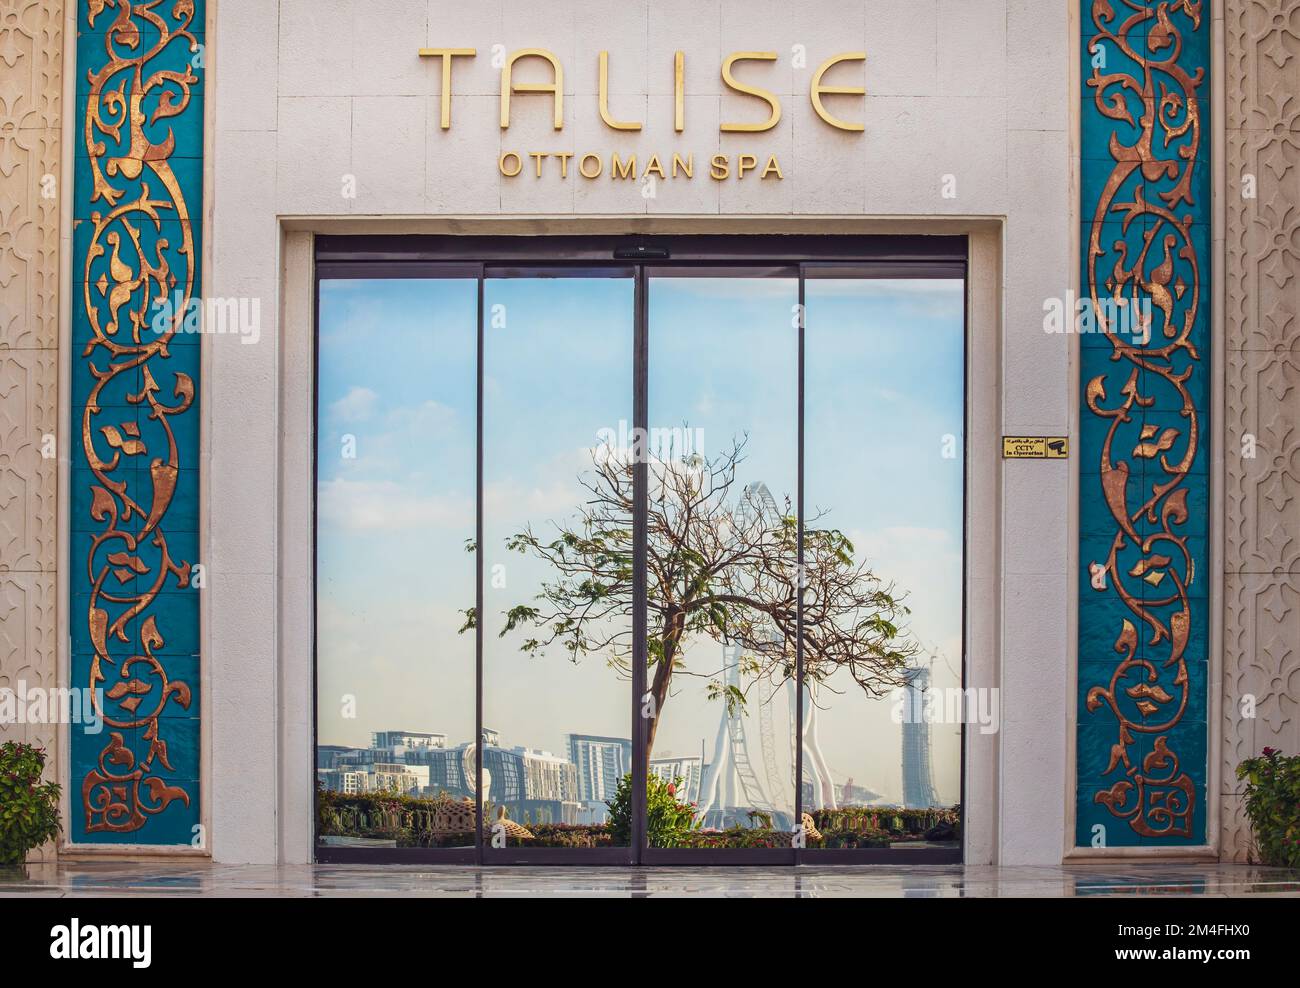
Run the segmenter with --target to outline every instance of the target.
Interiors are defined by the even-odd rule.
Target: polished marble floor
[[[1172,896],[1300,896],[1300,871],[1217,864],[1121,864],[1067,868],[1039,867],[886,866],[771,868],[759,867],[667,868],[389,866],[341,865],[293,866],[223,865],[184,863],[127,863],[107,861],[30,865],[22,869],[0,870],[0,896],[162,896],[315,897],[320,896],[553,897],[1047,897],[1163,895]]]

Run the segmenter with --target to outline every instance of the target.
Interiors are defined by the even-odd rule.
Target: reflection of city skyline
[[[566,732],[567,754],[558,755],[543,748],[504,744],[499,731],[485,727],[481,735],[482,780],[488,804],[505,808],[511,818],[537,823],[604,824],[621,781],[632,772],[632,740],[627,737]],[[676,798],[697,807],[697,819],[708,828],[744,826],[764,817],[781,829],[793,825],[793,777],[784,785],[776,759],[772,717],[760,715],[758,746],[752,750],[744,718],[723,708],[712,749],[702,737],[697,754],[662,750],[649,759],[648,775],[676,784]],[[479,755],[471,741],[452,743],[444,732],[374,731],[369,748],[321,744],[317,756],[318,779],[324,788],[350,794],[385,790],[425,797],[475,798],[474,771]],[[941,805],[932,777],[929,722],[908,716],[902,721],[901,799],[894,801],[849,777],[836,781],[816,742],[816,706],[805,699],[804,764],[801,797],[805,810],[863,806],[925,808]],[[920,711],[931,669],[915,668],[908,674],[907,701],[909,709]],[[724,649],[728,682],[739,685],[741,658],[739,649]],[[793,705],[794,685],[787,690],[772,688],[759,704],[763,713],[784,693]],[[791,734],[791,775],[797,737]]]
[[[608,803],[614,799],[619,779],[631,771],[631,739],[572,734],[571,746],[581,750],[580,761],[537,748],[504,745],[495,731],[484,729],[483,764],[488,804],[506,808],[510,818],[534,823],[601,824],[608,821]],[[446,797],[474,799],[472,783],[475,754],[470,741],[450,743],[446,735],[426,732],[379,731],[368,748],[321,743],[317,750],[317,776],[322,788],[350,795],[384,791],[426,798]],[[700,754],[665,754],[650,759],[648,774],[676,784],[679,801],[699,805],[715,765],[706,761],[702,746]],[[788,814],[769,806],[723,800],[701,819],[706,827],[752,826],[751,811],[772,814],[774,825],[788,826]],[[834,784],[836,805],[890,807],[902,805],[848,779]],[[824,808],[814,804],[812,783],[804,782],[805,810]]]
[[[832,730],[836,747],[823,750],[826,769],[817,779],[817,760],[805,749],[804,807],[863,803],[863,792],[882,805],[919,805],[916,793],[933,792],[934,805],[949,806],[957,801],[936,778],[909,783],[908,774],[923,766],[934,773],[934,746],[941,738],[960,737],[962,725],[941,719],[926,724],[916,715],[898,719],[901,690],[875,701],[870,719],[892,735],[895,743],[881,745],[865,722],[856,731],[856,745],[843,722]],[[755,775],[768,799],[745,800],[745,787],[733,785],[736,795],[728,805],[793,807],[793,773],[795,741],[788,733],[793,728],[794,688],[790,682],[777,689],[759,683],[740,717]],[[535,723],[518,721],[512,708],[499,705],[493,722],[511,725],[498,736],[507,740],[500,747],[541,758],[552,757],[573,763],[585,781],[581,758],[572,749],[572,738],[602,739],[625,747],[627,752],[608,756],[594,771],[596,782],[584,783],[579,802],[611,797],[618,778],[631,769],[631,741],[625,732],[609,731],[607,710],[597,711],[606,722],[604,731],[566,729],[560,719],[547,719],[540,739]],[[705,783],[704,769],[716,762],[721,701],[699,702],[689,717],[683,693],[668,710],[670,732],[664,729],[653,753],[653,761],[693,758]],[[322,711],[321,732],[322,746],[366,752],[369,742],[355,740],[359,727],[371,733],[393,714],[367,717],[369,724],[339,722],[334,711]],[[838,693],[812,699],[805,692],[804,715],[834,716],[843,705],[837,703]],[[465,748],[473,734],[472,724],[439,732],[448,748]],[[942,707],[946,693],[952,692],[936,674],[945,667],[941,656],[926,681]],[[911,698],[903,698],[904,710],[920,709],[923,705]],[[816,721],[805,725],[805,733],[817,732]],[[929,757],[908,758],[928,749]],[[464,721],[456,717],[438,719],[452,723]],[[841,796],[839,791],[847,786],[853,795]],[[472,681],[465,699],[472,704]],[[567,664],[562,671],[573,673],[577,667]],[[834,801],[817,796],[834,792]],[[398,715],[410,724],[412,719],[398,711]],[[824,742],[825,725],[819,731]],[[348,726],[347,734],[336,730]]]

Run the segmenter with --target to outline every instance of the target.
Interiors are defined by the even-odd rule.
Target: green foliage
[[[1236,769],[1236,778],[1248,780],[1245,792],[1245,809],[1251,824],[1261,864],[1278,867],[1300,868],[1300,755],[1284,756],[1276,749],[1264,747],[1261,756],[1244,760]]]
[[[839,849],[868,848],[888,848],[894,839],[889,833],[868,829],[829,829],[821,832],[822,836],[820,841],[808,840],[808,847]]]
[[[456,798],[445,794],[432,798],[393,793],[344,794],[322,789],[317,794],[318,833],[323,836],[343,836],[395,841],[398,847],[468,847],[476,840],[472,829],[455,833],[433,830],[434,814]],[[958,839],[960,835],[960,808],[908,809],[853,806],[809,811],[822,839],[808,839],[809,848],[882,848],[905,841]],[[757,810],[750,814],[751,827],[734,827],[724,830],[703,830],[695,820],[695,807],[678,801],[676,791],[682,780],[668,781],[652,775],[647,783],[648,837],[651,847],[688,848],[791,848],[791,833],[773,827],[771,815]],[[541,819],[547,813],[523,813],[516,822],[526,824],[534,839],[508,838],[509,846],[573,848],[628,847],[632,840],[631,813],[632,778],[629,774],[621,780],[614,799],[608,803],[612,816],[609,825],[552,823]],[[485,809],[485,821],[496,819],[496,810],[490,803]]]
[[[434,814],[444,809],[454,798],[443,793],[436,798],[416,797],[403,794],[382,792],[353,795],[317,788],[317,831],[319,836],[339,836],[396,841],[398,847],[458,847],[474,844],[475,831],[456,832],[438,831],[433,828]]]
[[[54,783],[42,783],[41,778],[46,760],[44,750],[25,744],[9,741],[0,746],[0,866],[23,864],[30,851],[57,836],[61,829],[58,810],[61,787]]]
[[[646,803],[648,843],[650,847],[665,848],[684,846],[685,838],[700,827],[694,818],[696,809],[694,805],[683,803],[677,799],[676,791],[683,781],[679,776],[671,782],[652,775],[647,780]],[[614,798],[607,803],[611,813],[610,827],[613,843],[618,846],[630,846],[632,838],[632,800],[633,786],[631,773],[620,779]]]
[[[456,612],[465,615],[465,619],[462,625],[458,630],[458,634],[462,634],[469,630],[473,630],[477,628],[477,612],[475,607],[472,606],[463,610]]]
[[[902,838],[959,839],[961,832],[961,816],[959,807],[947,808],[911,809],[856,806],[847,806],[836,809],[815,809],[809,811],[816,828],[825,834],[841,831],[869,834],[884,833],[896,839]]]
[[[790,849],[792,845],[792,835],[783,831],[764,828],[733,827],[726,830],[697,831],[682,835],[678,842],[671,846],[690,848],[779,848]]]
[[[615,841],[608,827],[604,825],[584,825],[550,824],[543,823],[530,826],[534,839],[529,841],[516,838],[507,838],[507,846],[575,848],[590,848],[615,846]]]
[[[744,714],[746,710],[746,696],[740,688],[734,685],[724,685],[721,681],[713,680],[706,685],[706,695],[708,700],[713,701],[721,700],[725,702],[726,714],[729,718]]]

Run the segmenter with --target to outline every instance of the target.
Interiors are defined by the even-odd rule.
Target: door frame
[[[734,272],[779,270],[798,279],[798,312],[804,313],[807,272],[815,269],[821,277],[960,278],[969,294],[969,245],[967,236],[756,234],[717,235],[657,234],[576,236],[318,235],[314,242],[312,362],[312,533],[311,544],[312,794],[318,744],[317,649],[317,467],[320,283],[334,279],[477,278],[476,546],[483,541],[483,456],[484,286],[490,271],[521,277],[580,277],[585,273],[634,278],[633,428],[648,429],[648,279],[711,268]],[[633,841],[627,848],[492,848],[486,844],[480,792],[475,844],[460,848],[396,848],[322,847],[318,842],[316,814],[312,812],[312,855],[318,863],[528,865],[642,865],[957,864],[965,857],[967,727],[962,726],[960,752],[962,843],[955,848],[671,849],[648,848],[645,829],[645,725],[638,702],[646,690],[646,592],[647,464],[638,463],[634,475],[633,672],[630,715],[633,750]],[[967,539],[969,499],[969,428],[963,428],[962,689],[967,685]],[[799,560],[802,564],[804,456],[804,318],[798,325],[798,446]],[[480,620],[475,635],[476,770],[482,778],[483,632]],[[968,419],[970,395],[969,304],[963,312],[963,383]],[[796,723],[802,728],[803,635],[797,641]],[[476,553],[476,614],[483,614],[483,553]],[[795,785],[795,820],[802,818],[802,785]],[[795,778],[802,780],[803,744],[797,744]]]

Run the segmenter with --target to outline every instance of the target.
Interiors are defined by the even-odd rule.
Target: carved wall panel
[[[62,0],[0,0],[0,689],[48,689],[56,686],[57,450],[57,379],[58,375],[60,171],[64,32]],[[19,739],[47,749],[47,777],[57,779],[57,728],[47,724],[27,724],[25,716],[16,723],[0,724],[0,742]]]
[[[1250,847],[1250,828],[1242,813],[1235,766],[1268,745],[1290,753],[1300,752],[1300,485],[1300,0],[1226,0],[1226,190],[1225,601],[1222,778],[1223,782],[1223,856],[1245,861]]]
[[[1210,227],[1210,4],[1197,0],[1084,0],[1082,23],[1082,295],[1088,304],[1081,322],[1080,543],[1076,845],[1194,847],[1207,841],[1209,577]]]
[[[73,241],[71,472],[70,625],[72,684],[101,691],[105,727],[100,735],[70,733],[71,840],[78,843],[191,844],[199,818],[199,607],[192,567],[198,562],[200,273],[204,127],[203,0],[78,0],[76,180]]]

